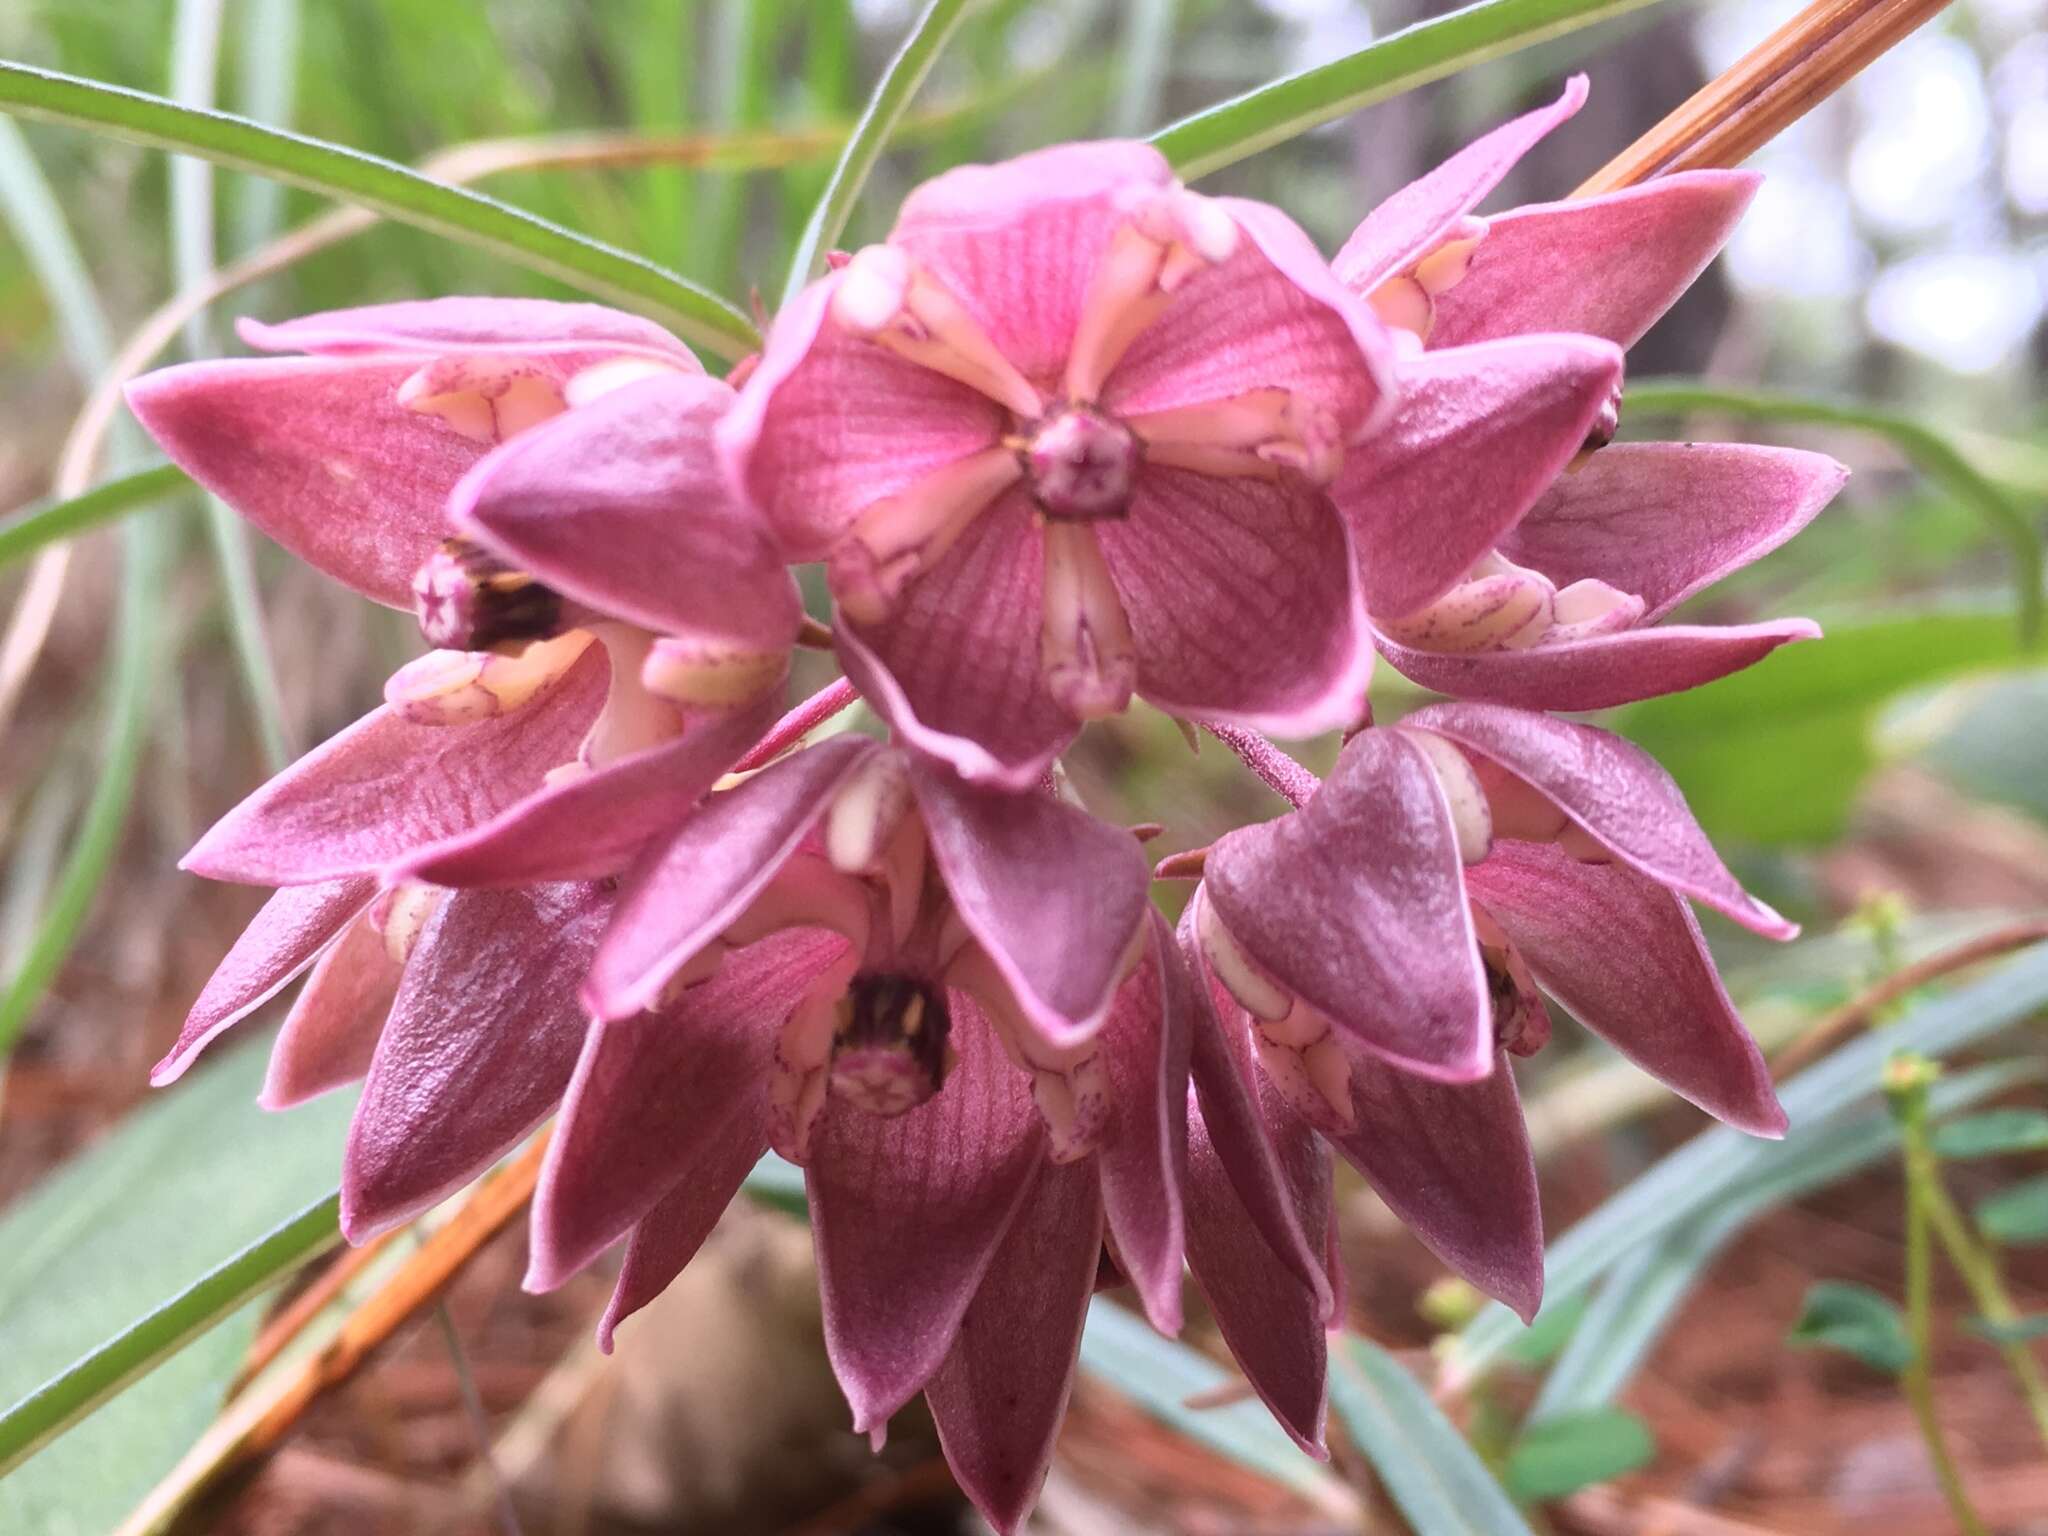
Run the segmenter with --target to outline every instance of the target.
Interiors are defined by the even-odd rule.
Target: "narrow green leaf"
[[[1332,1406],[1362,1453],[1366,1456],[1412,1529],[1434,1536],[1530,1536],[1529,1528],[1507,1495],[1456,1428],[1450,1424],[1414,1377],[1382,1349],[1362,1338],[1346,1336],[1333,1351],[1330,1385]]]
[[[282,127],[291,122],[296,95],[301,27],[299,0],[245,0],[239,7],[240,113],[249,120]],[[286,190],[280,182],[252,176],[233,188],[231,253],[239,256],[266,242],[283,226]]]
[[[1621,1409],[1605,1408],[1548,1419],[1524,1432],[1509,1453],[1502,1479],[1513,1497],[1524,1502],[1541,1502],[1565,1497],[1581,1489],[1635,1471],[1655,1459],[1655,1442],[1647,1426],[1638,1417]]]
[[[613,302],[634,307],[668,323],[686,340],[729,360],[758,348],[759,334],[740,310],[657,265],[475,192],[444,184],[387,160],[223,113],[196,111],[145,93],[0,60],[0,111],[99,130],[150,147],[189,154],[375,210],[385,216],[474,246]]]
[[[61,501],[45,501],[32,504],[0,524],[0,569],[48,545],[68,539],[137,509],[192,487],[189,477],[174,465],[162,464],[105,482],[77,497]]]
[[[821,269],[825,253],[839,240],[865,183],[899,121],[965,14],[966,0],[929,0],[868,101],[800,238],[783,292],[781,305],[785,307]]]
[[[1986,1236],[2004,1245],[2031,1246],[2048,1243],[2048,1175],[2024,1181],[1978,1203],[1972,1210],[1976,1223]]]
[[[1655,0],[1483,0],[1451,13],[1414,24],[1342,59],[1289,76],[1176,122],[1151,138],[1186,180],[1199,178],[1366,106],[1470,67],[1649,5]]]
[[[1114,94],[1110,127],[1111,137],[1130,138],[1141,134],[1156,120],[1170,57],[1179,0],[1131,0],[1124,13],[1118,86]]]
[[[1962,1325],[1965,1330],[1994,1343],[2002,1345],[2027,1343],[2048,1336],[2048,1314],[2036,1314],[2007,1320],[1996,1320],[1980,1317],[1965,1320]]]
[[[1948,1122],[1935,1128],[1932,1145],[1937,1155],[1945,1160],[1970,1160],[2048,1148],[2048,1111],[2014,1108],[1993,1110]]]
[[[1888,1299],[1864,1286],[1841,1282],[1827,1281],[1814,1284],[1807,1292],[1801,1314],[1786,1341],[1796,1347],[1821,1347],[1848,1354],[1881,1372],[1897,1377],[1913,1360],[1913,1347],[1898,1307]]]

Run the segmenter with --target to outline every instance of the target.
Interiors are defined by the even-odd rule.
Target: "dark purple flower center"
[[[565,605],[560,595],[525,572],[514,569],[468,539],[449,538],[421,564],[412,581],[415,611],[424,638],[438,648],[476,651],[555,636],[565,629]]]
[[[1058,408],[1029,428],[1023,456],[1033,498],[1048,518],[1070,522],[1122,518],[1127,514],[1140,460],[1138,440],[1125,424],[1089,405],[1074,404]]]
[[[899,974],[863,972],[852,980],[840,1004],[831,1067],[832,1093],[870,1114],[885,1117],[897,1116],[928,1100],[938,1089],[946,1073],[950,1017],[943,990],[924,981]]]

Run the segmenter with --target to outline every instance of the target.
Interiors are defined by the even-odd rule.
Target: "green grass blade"
[[[282,127],[292,119],[296,94],[301,22],[298,0],[244,0],[238,8],[241,22],[237,44],[241,80],[238,111],[253,121]],[[252,250],[272,237],[284,225],[285,189],[281,182],[254,176],[236,184],[230,214],[231,250],[236,256]]]
[[[798,242],[780,302],[783,307],[820,271],[825,252],[839,240],[867,179],[896,126],[965,14],[966,0],[930,0],[869,99]]]
[[[1117,88],[1114,96],[1109,130],[1112,137],[1131,138],[1139,136],[1157,120],[1180,0],[1133,0],[1125,11]]]
[[[492,198],[438,182],[393,162],[223,113],[185,109],[160,97],[11,62],[0,62],[0,111],[93,129],[154,148],[190,154],[374,210],[385,216],[477,247],[608,300],[638,309],[670,324],[686,340],[728,360],[755,350],[760,340],[751,322],[733,305],[644,259],[585,237]]]
[[[1462,70],[1652,4],[1656,0],[1483,0],[1460,10],[1412,25],[1344,58],[1278,80],[1179,121],[1153,135],[1152,140],[1185,179],[1194,180],[1362,108]]]
[[[1976,514],[2009,550],[2019,632],[2023,645],[2033,648],[2042,637],[2044,564],[2042,539],[2028,510],[1993,479],[1979,471],[1950,436],[1904,415],[1860,404],[1768,390],[1726,388],[1686,379],[1653,378],[1630,383],[1626,392],[1627,407],[1631,414],[1716,412],[1770,421],[1841,427],[1868,433],[1887,440],[1924,475]]]
[[[0,524],[0,569],[49,545],[68,539],[144,506],[190,488],[193,482],[176,465],[162,464],[108,481],[73,499],[33,503]]]

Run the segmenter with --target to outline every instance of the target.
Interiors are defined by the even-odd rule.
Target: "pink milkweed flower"
[[[844,666],[904,740],[970,775],[1026,788],[1085,720],[1121,711],[1135,691],[1168,710],[1301,735],[1355,722],[1369,675],[1371,646],[1347,534],[1325,495],[1352,441],[1387,415],[1391,351],[1385,330],[1275,208],[1188,192],[1152,148],[1094,142],[949,171],[912,193],[886,243],[861,250],[785,309],[719,438],[732,477],[796,560],[826,560]]]
[[[628,875],[584,993],[595,1017],[536,1195],[531,1287],[552,1287],[630,1233],[622,1274],[600,1337],[666,1286],[688,1260],[757,1160],[770,1146],[805,1169],[831,1359],[861,1430],[879,1435],[895,1410],[923,1390],[960,1483],[999,1528],[1012,1531],[1034,1500],[1070,1388],[1082,1323],[1106,1243],[1157,1327],[1178,1329],[1188,998],[1179,950],[1146,901],[1147,877],[1134,839],[1044,792],[1007,793],[970,785],[939,765],[866,738],[844,735],[788,756],[716,795]]]
[[[1339,278],[1370,302],[1402,342],[1401,407],[1370,458],[1358,457],[1331,492],[1351,523],[1382,653],[1403,673],[1437,692],[1534,708],[1588,710],[1682,690],[1750,665],[1782,644],[1819,635],[1804,618],[1730,627],[1659,623],[1692,594],[1784,543],[1835,496],[1847,472],[1824,454],[1742,444],[1606,444],[1615,432],[1621,395],[1618,359],[1693,282],[1732,232],[1761,178],[1751,171],[1676,172],[1619,192],[1473,217],[1472,210],[1536,142],[1584,104],[1585,78],[1575,76],[1558,102],[1498,128],[1372,210],[1333,262]],[[1526,365],[1566,343],[1603,348],[1618,360],[1609,388],[1593,412],[1576,417],[1556,387],[1518,390],[1495,415],[1506,445],[1525,417],[1546,416],[1552,428],[1538,451],[1528,439],[1503,458],[1464,460],[1475,484],[1445,496],[1436,446],[1446,416],[1511,384],[1515,358]]]
[[[1501,706],[1454,702],[1354,736],[1331,775],[1290,814],[1227,834],[1210,849],[1182,928],[1208,1012],[1194,1030],[1188,1254],[1248,1375],[1294,1434],[1312,1445],[1322,1418],[1320,1327],[1334,1293],[1326,1143],[1355,1165],[1392,1209],[1451,1269],[1529,1318],[1541,1300],[1542,1236],[1534,1170],[1506,1055],[1534,1052],[1549,1034],[1541,989],[1637,1064],[1716,1117],[1759,1136],[1781,1136],[1786,1124],[1762,1056],[1731,1005],[1686,900],[1698,900],[1764,936],[1789,939],[1797,929],[1741,889],[1709,845],[1668,775],[1632,743],[1595,728]]]

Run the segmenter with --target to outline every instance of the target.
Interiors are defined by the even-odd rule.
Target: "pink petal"
[[[669,835],[778,717],[779,701],[771,694],[738,712],[704,719],[673,740],[532,793],[483,824],[419,851],[400,873],[405,877],[455,887],[606,877],[623,871],[650,840]]]
[[[1299,737],[1353,725],[1362,717],[1373,652],[1349,536],[1327,497],[1300,484],[1222,478],[1153,465],[1143,470],[1129,520],[1098,525],[1102,551],[1124,602],[1136,642],[1138,692],[1165,711]]]
[[[1003,355],[1029,379],[1056,379],[1065,367],[1086,293],[1116,229],[1128,220],[1131,197],[1171,183],[1172,172],[1159,152],[1136,142],[1062,144],[996,164],[959,166],[921,185],[906,199],[888,243],[901,247],[939,278],[978,321]]]
[[[1609,344],[1573,336],[1541,336],[1426,352],[1404,363],[1400,371],[1401,402],[1386,431],[1353,449],[1330,495],[1352,529],[1367,609],[1388,619],[1408,615],[1445,593],[1521,519],[1576,454],[1622,378],[1622,354]]]
[[[828,1354],[853,1411],[856,1432],[878,1429],[930,1379],[952,1347],[961,1319],[1031,1187],[1044,1155],[1044,1135],[1023,1073],[1012,1069],[993,1040],[993,1030],[967,995],[950,994],[953,1042],[961,1058],[932,1099],[902,1115],[885,1121],[828,1098],[807,1176]]]
[[[583,1268],[649,1213],[680,1184],[696,1182],[703,1167],[723,1167],[726,1148],[738,1141],[749,1149],[742,1175],[767,1145],[764,1088],[772,1069],[776,1034],[815,975],[846,950],[839,936],[807,929],[776,935],[730,956],[711,979],[683,991],[670,1008],[595,1024],[587,1033],[535,1194],[527,1289],[549,1291]]]
[[[368,1071],[378,1039],[397,993],[404,966],[392,959],[384,934],[364,917],[350,923],[314,967],[274,1043],[259,1103],[266,1109],[284,1110],[359,1079]]]
[[[1450,1268],[1528,1321],[1539,1307],[1543,1286],[1543,1236],[1536,1173],[1511,1069],[1503,1053],[1487,1077],[1468,1084],[1444,1084],[1404,1073],[1354,1051],[1351,1088],[1357,1129],[1328,1139],[1363,1173],[1394,1213]]]
[[[1460,698],[1522,708],[1576,712],[1601,709],[1689,690],[1751,666],[1782,645],[1821,637],[1819,627],[1808,619],[1786,619],[1745,626],[1665,625],[1516,650],[1457,655],[1415,650],[1381,635],[1379,651],[1400,673],[1430,690]]]
[[[731,790],[712,795],[666,845],[650,852],[627,878],[612,923],[596,953],[583,989],[586,1003],[597,1018],[625,1018],[654,1006],[672,974],[733,922],[778,873],[823,814],[832,796],[878,745],[864,737],[836,737],[778,761]]]
[[[1147,958],[1118,991],[1113,1010],[1100,1038],[1117,1109],[1111,1138],[1096,1154],[1108,1231],[1121,1269],[1138,1293],[1150,1322],[1162,1333],[1176,1334],[1181,1326],[1184,1231],[1182,1189],[1186,1181],[1188,1076],[1194,997],[1180,949],[1157,912],[1149,916]]]
[[[1442,346],[1532,331],[1576,331],[1630,346],[1688,289],[1726,242],[1762,180],[1756,172],[1703,169],[1662,176],[1640,186],[1595,197],[1517,208],[1492,219],[1463,279],[1437,299],[1430,343]]]
[[[642,355],[701,372],[701,365],[683,344],[652,321],[599,305],[531,299],[458,296],[327,311],[272,325],[246,318],[237,323],[238,334],[253,348],[271,352],[298,351],[327,355],[403,354],[434,356],[470,352],[514,352],[529,354],[567,350],[591,352],[595,357]]]
[[[1695,821],[1678,786],[1658,763],[1639,747],[1617,735],[1585,725],[1495,705],[1458,703],[1432,706],[1407,717],[1404,723],[1438,732],[1474,754],[1492,760],[1542,793],[1616,856],[1656,882],[1702,902],[1768,938],[1790,939],[1798,928],[1743,891]]]
[[[1246,237],[1230,259],[1195,274],[1176,291],[1166,312],[1137,338],[1106,381],[1105,405],[1123,416],[1217,401],[1259,389],[1280,387],[1328,412],[1346,440],[1383,422],[1395,402],[1394,356],[1389,334],[1370,308],[1337,279],[1305,233],[1275,207],[1242,199],[1219,200]]]
[[[815,283],[776,318],[759,363],[716,432],[717,450],[739,497],[758,511],[792,562],[823,559],[861,511],[941,468],[997,442],[1002,426],[1002,411],[976,391],[840,329],[826,314],[837,277]]]
[[[216,879],[266,884],[300,884],[392,868],[424,846],[484,824],[539,786],[548,770],[572,760],[605,695],[606,665],[602,648],[593,646],[547,692],[513,713],[462,725],[430,726],[407,722],[387,707],[378,708],[271,780],[215,824],[185,858],[180,867]]]
[[[984,511],[936,565],[910,585],[892,616],[877,626],[863,626],[841,614],[836,628],[838,651],[849,678],[902,740],[974,780],[1022,791],[1034,786],[1052,759],[1077,733],[1080,725],[1054,701],[1045,684],[1040,642],[1043,614],[1043,548],[1030,502],[1015,492]]]
[[[174,1046],[150,1072],[151,1086],[164,1086],[180,1077],[206,1044],[266,1003],[316,960],[317,955],[375,898],[376,882],[366,877],[286,887],[277,891],[256,914],[215,971],[192,1008]]]
[[[1204,896],[1247,954],[1283,986],[1327,1017],[1353,1040],[1407,1070],[1454,1082],[1488,1073],[1495,1054],[1487,986],[1470,917],[1450,813],[1434,771],[1420,749],[1391,730],[1375,729],[1358,734],[1345,748],[1331,777],[1300,811],[1227,834],[1209,851]]]
[[[970,785],[943,767],[913,760],[912,781],[932,852],[960,918],[1008,984],[1026,1015],[1056,1045],[1093,1034],[1109,1013],[1125,959],[1149,911],[1149,875],[1136,839],[1047,793],[1014,794]]]
[[[1613,444],[1558,481],[1500,544],[1508,559],[1540,570],[1560,586],[1591,577],[1643,598],[1648,606],[1642,624],[1654,623],[1696,592],[1784,544],[1832,500],[1848,477],[1846,468],[1824,454],[1756,445],[1708,443]]]
[[[341,1193],[341,1226],[352,1243],[410,1219],[473,1179],[551,1113],[570,1080],[587,1026],[575,990],[611,908],[611,895],[599,884],[562,884],[511,891],[454,891],[442,901],[420,935],[375,1054],[346,1146]]]
[[[195,362],[150,373],[127,386],[129,407],[170,458],[269,537],[335,579],[382,604],[411,611],[413,572],[447,534],[444,509],[450,491],[483,452],[483,446],[396,402],[397,389],[419,365],[416,359],[293,359]]]
[[[1584,1024],[1664,1083],[1709,1113],[1752,1134],[1778,1138],[1788,1126],[1766,1063],[1727,996],[1693,915],[1681,898],[1623,865],[1586,865],[1550,846],[1504,841],[1466,875],[1473,896],[1501,926],[1543,987]]]
[[[1585,75],[1574,75],[1557,102],[1517,118],[1487,134],[1378,205],[1355,230],[1332,264],[1337,275],[1356,292],[1364,293],[1415,262],[1441,240],[1461,217],[1471,212],[1537,142],[1579,110],[1588,95]],[[1573,328],[1557,323],[1542,329],[1562,330]]]
[[[731,1134],[707,1147],[705,1159],[663,1197],[632,1230],[610,1302],[598,1325],[597,1338],[601,1351],[612,1352],[617,1325],[660,1295],[688,1264],[719,1221],[766,1148],[765,1133],[754,1127],[755,1134]]]
[[[449,519],[546,583],[596,610],[664,633],[714,634],[771,649],[792,644],[802,612],[796,588],[760,523],[732,500],[713,451],[711,431],[734,397],[728,385],[699,375],[682,372],[626,385],[510,439],[481,461],[452,494]]]
[[[1042,1165],[959,1326],[958,1336],[925,1390],[944,1454],[962,1490],[1002,1536],[1016,1532],[1036,1502],[1070,1395],[1080,1342],[1102,1245],[1103,1216],[1100,1190],[1085,1164]]]

